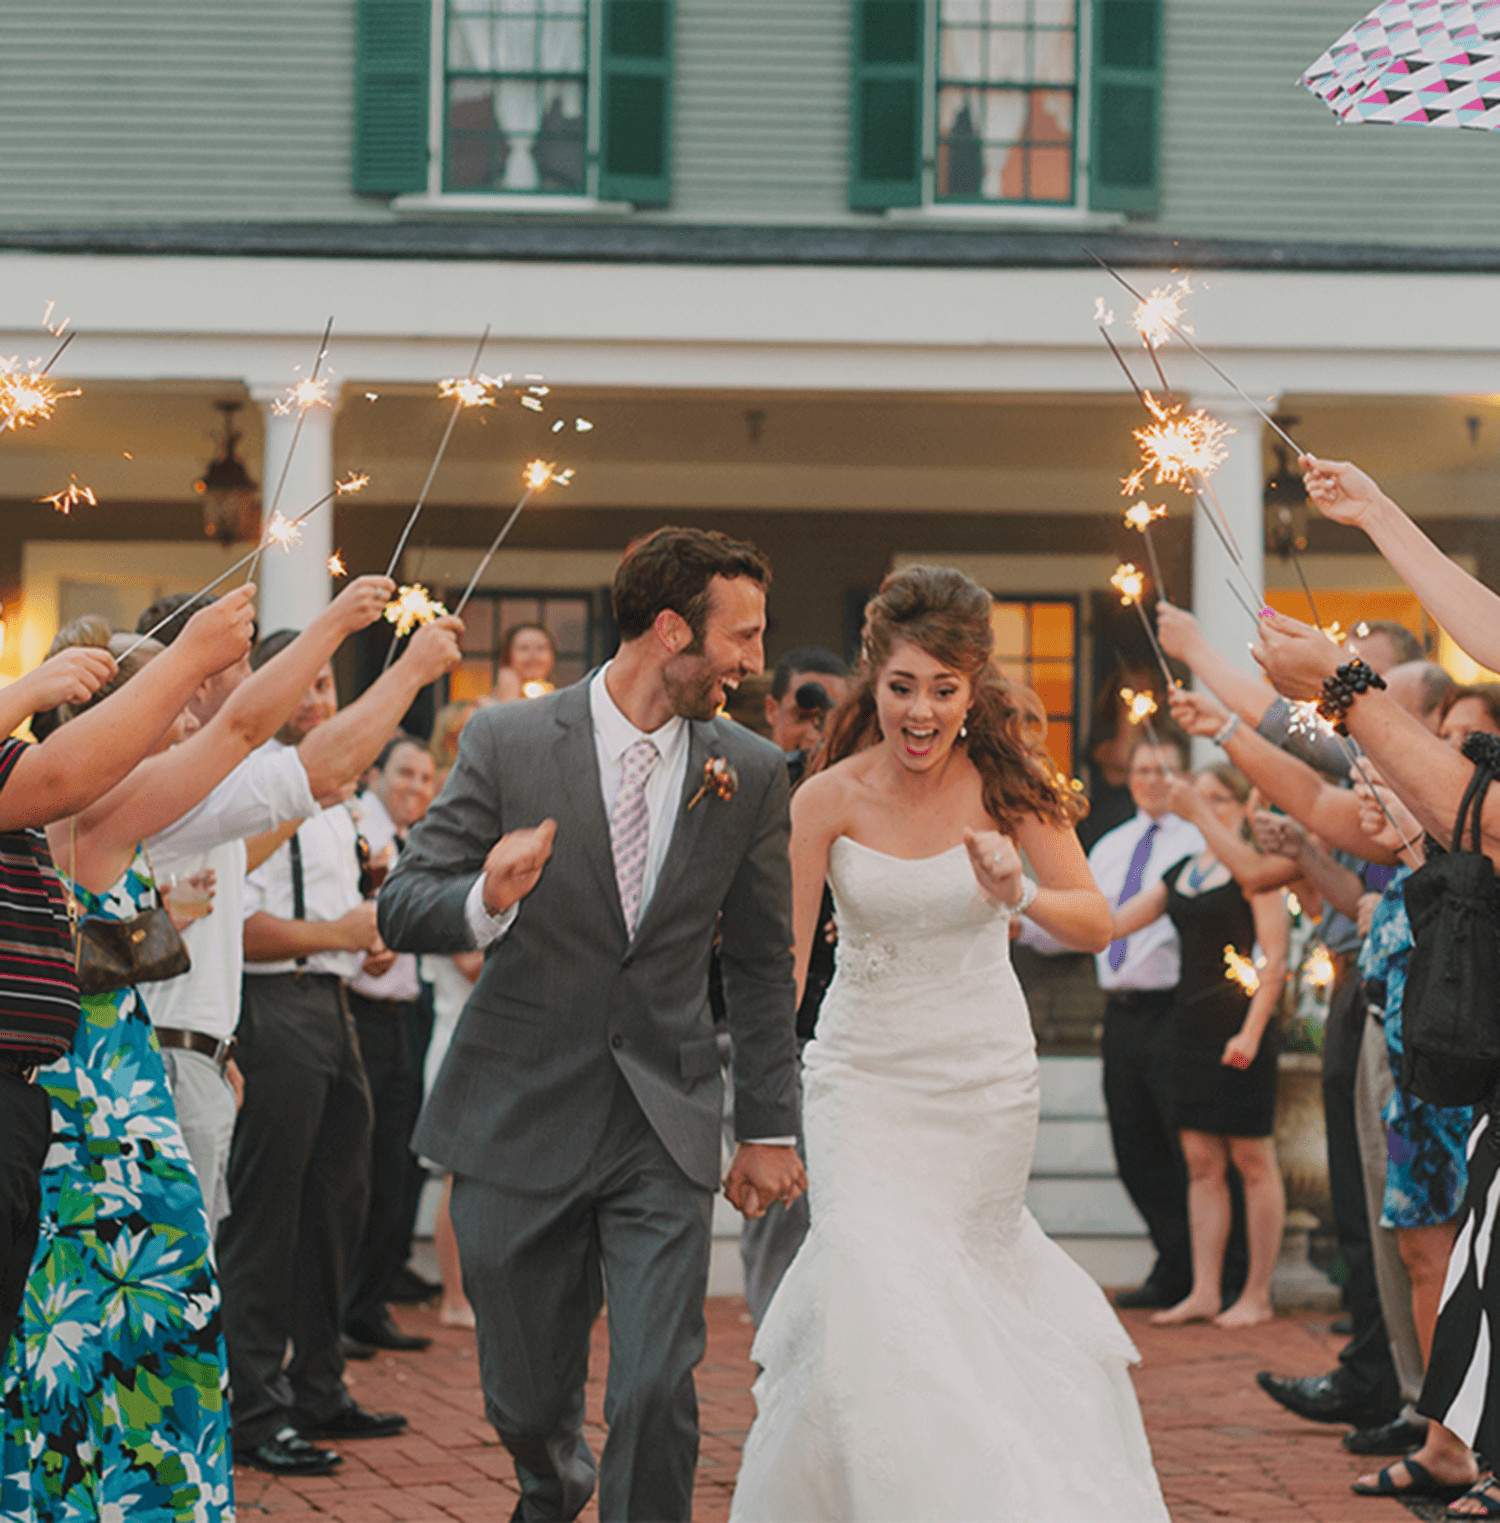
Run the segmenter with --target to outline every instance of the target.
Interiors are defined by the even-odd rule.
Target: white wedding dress
[[[805,1113],[813,1226],[768,1310],[755,1344],[757,1416],[747,1441],[731,1514],[733,1523],[853,1520],[857,1523],[1145,1523],[1168,1519],[1127,1366],[1139,1356],[1096,1284],[1039,1229],[1024,1203],[1039,1113],[1039,1072],[1027,1007],[1009,959],[1008,915],[982,897],[963,847],[916,861],[896,859],[842,837],[832,845],[829,868],[839,925],[838,970],[805,1055]]]

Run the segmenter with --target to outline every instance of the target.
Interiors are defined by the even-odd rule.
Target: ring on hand
[[[992,866],[998,871],[1002,866],[1002,855],[997,851],[992,856]]]

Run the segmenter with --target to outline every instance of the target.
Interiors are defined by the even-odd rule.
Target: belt
[[[1170,986],[1159,989],[1121,989],[1105,991],[1107,1002],[1126,1007],[1141,1005],[1154,1005],[1169,1001],[1175,995],[1175,987]]]
[[[221,1040],[199,1032],[174,1028],[156,1027],[155,1032],[159,1047],[165,1049],[177,1049],[198,1052],[213,1059],[222,1073],[234,1054],[236,1043],[233,1037]]]
[[[33,1082],[36,1073],[42,1064],[35,1059],[23,1058],[14,1054],[0,1053],[0,1071],[8,1073],[27,1083]]]
[[[346,986],[350,1001],[393,1016],[402,1015],[412,1006],[419,1003],[420,996],[407,1000],[392,999],[369,996],[351,987]]]

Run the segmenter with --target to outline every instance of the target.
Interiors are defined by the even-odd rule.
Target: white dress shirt
[[[294,818],[316,816],[320,811],[297,751],[272,741],[251,754],[197,806],[145,843],[165,895],[167,877],[187,878],[208,867],[217,875],[211,913],[190,923],[181,933],[191,959],[191,969],[180,977],[149,985],[144,999],[151,1019],[156,1026],[198,1032],[223,1042],[235,1033],[240,1016],[246,859],[244,838],[270,830]]]
[[[645,783],[645,796],[649,822],[648,848],[643,880],[640,916],[644,918],[663,866],[676,824],[686,773],[690,735],[687,721],[676,715],[652,733],[642,732],[618,709],[604,681],[612,663],[607,663],[595,676],[589,687],[589,702],[605,816],[609,817],[620,787],[624,755],[631,745],[644,738],[654,742],[660,757]],[[516,905],[498,915],[489,914],[483,903],[484,874],[479,874],[466,900],[466,919],[476,947],[482,949],[508,931],[520,908]]]
[[[415,1001],[421,994],[417,955],[402,952],[384,974],[374,977],[362,970],[349,984],[352,989],[370,999],[401,1001]],[[371,791],[360,795],[350,806],[358,831],[366,839],[373,861],[380,861],[384,855],[388,867],[393,867],[396,851],[396,827],[381,800]]]
[[[348,809],[342,806],[327,810],[305,821],[296,834],[303,862],[304,918],[309,921],[335,921],[361,903],[355,825]],[[281,920],[297,920],[292,883],[290,843],[285,843],[247,878],[244,905],[245,919],[261,910]],[[349,981],[362,969],[363,952],[338,950],[311,954],[304,960],[304,972],[334,974]],[[270,962],[245,961],[246,976],[296,972],[296,958]]]
[[[1194,825],[1169,812],[1156,821],[1140,810],[1132,819],[1104,835],[1089,854],[1088,863],[1096,882],[1112,908],[1118,907],[1132,855],[1151,824],[1159,824],[1142,876],[1141,889],[1151,886],[1177,861],[1205,850],[1204,838]],[[1110,968],[1108,950],[1096,955],[1097,981],[1103,990],[1163,990],[1175,987],[1180,978],[1180,946],[1177,932],[1165,914],[1127,938],[1125,960],[1118,969]]]

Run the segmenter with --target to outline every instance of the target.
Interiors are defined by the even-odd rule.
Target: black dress
[[[1181,973],[1173,1008],[1173,1075],[1178,1127],[1221,1136],[1262,1137],[1273,1133],[1277,1080],[1277,1032],[1268,1024],[1253,1062],[1244,1070],[1222,1064],[1223,1047],[1241,1029],[1250,998],[1225,976],[1224,950],[1227,945],[1249,958],[1255,942],[1254,915],[1237,881],[1187,896],[1178,891],[1178,882],[1193,860],[1185,857],[1162,876],[1167,888],[1167,913],[1178,932],[1181,945]]]

